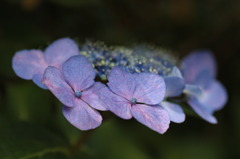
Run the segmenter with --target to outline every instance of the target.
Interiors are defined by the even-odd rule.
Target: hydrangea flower
[[[184,92],[187,96],[187,103],[203,118],[212,123],[217,122],[213,115],[214,111],[221,109],[227,100],[227,94],[220,82],[216,80],[216,64],[212,54],[206,51],[195,52],[185,58],[182,62],[180,71],[177,66],[177,60],[172,56],[165,53],[167,51],[147,46],[139,46],[131,48],[119,47],[108,47],[101,43],[94,43],[88,42],[83,45],[80,50],[74,41],[68,38],[63,38],[54,42],[46,49],[44,53],[40,50],[24,50],[17,52],[13,58],[12,65],[16,74],[22,78],[30,80],[31,79],[41,88],[49,89],[59,100],[63,105],[62,111],[66,119],[73,125],[81,130],[87,130],[96,128],[102,123],[102,116],[97,110],[103,111],[109,110],[118,116],[124,119],[129,119],[134,118],[144,125],[159,133],[163,134],[169,127],[170,121],[177,123],[182,123],[185,119],[185,113],[179,104],[186,101],[181,94]]]
[[[165,87],[164,79],[158,75],[149,73],[132,73],[128,72],[120,67],[114,67],[111,71],[108,77],[108,84],[109,88],[106,87],[102,89],[100,94],[102,101],[108,109],[118,116],[124,119],[130,119],[133,117],[141,123],[154,130],[160,133],[164,133],[168,129],[170,121],[169,117],[168,112],[159,105],[158,104],[163,100],[165,93],[166,85]]]
[[[207,121],[211,123],[217,123],[216,119],[213,115],[214,111],[220,110],[225,104],[227,100],[227,94],[225,89],[221,83],[216,79],[216,63],[214,58],[211,52],[207,50],[201,50],[193,52],[189,55],[183,59],[181,67],[182,72],[184,78],[186,82],[186,87],[184,91],[188,98],[187,102],[197,114]]]
[[[31,80],[40,87],[44,89],[47,87],[42,84],[43,73],[48,66],[53,66],[59,69],[61,69],[61,65],[69,58],[72,56],[77,55],[79,54],[79,50],[77,44],[72,40],[68,38],[63,38],[54,42],[50,45],[48,46],[44,52],[44,54],[42,50],[22,50],[17,52],[14,56],[12,61],[12,65],[13,69],[18,76],[22,78],[27,80]]]
[[[103,110],[107,110],[103,105],[99,99],[99,94],[98,94],[100,90],[105,88],[105,85],[99,82],[95,82],[94,80],[96,73],[91,64],[85,57],[81,55],[77,55],[72,57],[65,62],[62,67],[62,71],[55,67],[49,66],[44,73],[43,82],[56,97],[64,104],[63,109],[63,113],[67,120],[73,125],[78,128],[82,130],[86,130],[93,129],[99,126],[102,121],[102,117],[99,112],[94,109]]]
[[[177,96],[181,94],[184,88],[184,82],[182,78],[178,77],[180,72],[175,66],[175,60],[171,55],[165,54],[162,50],[158,50],[151,47],[142,46],[138,46],[132,49],[129,49],[121,47],[113,48],[109,49],[102,43],[91,43],[87,42],[89,43],[84,44],[80,52],[82,54],[88,58],[93,64],[98,71],[98,75],[101,79],[106,80],[109,73],[113,67],[120,66],[128,70],[128,72],[135,73],[141,73],[143,72],[148,73],[152,73],[157,74],[163,76],[165,81],[167,85],[166,93],[165,97],[173,97]],[[185,119],[185,115],[181,107],[177,104],[168,102],[166,100],[161,102],[161,106],[167,111],[170,117],[170,120],[177,123],[182,123]],[[121,83],[118,84],[121,85]]]

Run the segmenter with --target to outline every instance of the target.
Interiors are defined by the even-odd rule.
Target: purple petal
[[[165,83],[163,78],[160,76],[155,74],[149,73],[142,73],[138,74],[134,74],[136,83],[136,86],[133,97],[137,99],[137,102],[143,103],[151,105],[159,104],[163,99],[165,97],[166,89]]]
[[[204,94],[199,98],[199,102],[203,103],[203,104],[212,108],[212,110],[219,110],[226,104],[228,97],[227,98],[227,93],[225,89],[222,84],[218,81],[213,81],[211,85],[207,90],[204,90]]]
[[[118,116],[124,119],[128,119],[132,118],[132,116],[130,112],[131,108],[129,101],[128,101],[122,97],[118,96],[111,92],[109,88],[105,87],[101,89],[100,94],[100,98],[102,102],[106,107],[109,110]]]
[[[183,78],[182,75],[181,71],[176,67],[173,67],[173,68],[171,72],[168,76],[179,77],[179,78]]]
[[[74,106],[74,104],[75,96],[73,91],[69,85],[68,85],[64,79],[62,74],[57,68],[50,66],[46,69],[46,70],[44,74],[43,81],[43,82],[56,97],[65,105],[70,107]]]
[[[43,79],[43,74],[35,74],[32,79],[34,83],[40,87],[40,88],[45,89],[49,89],[42,83]]]
[[[180,95],[183,91],[185,87],[185,83],[183,79],[178,77],[170,76],[168,77],[164,77],[164,79],[166,86],[166,95],[164,96],[169,97],[175,97]]]
[[[197,98],[190,98],[188,101],[188,103],[197,114],[207,121],[213,124],[216,124],[217,122],[216,118],[214,117],[212,113],[213,113],[212,108],[210,108],[210,107],[199,102]]]
[[[82,94],[81,99],[83,100],[92,107],[98,110],[102,110],[103,111],[108,110],[105,108],[105,104],[101,101],[99,95],[100,97],[101,89],[102,89],[106,87],[105,85],[99,82],[95,82],[91,87],[82,92]]]
[[[160,105],[169,113],[170,119],[173,122],[177,123],[181,123],[185,121],[185,114],[182,108],[178,105],[173,103],[167,102],[162,102]]]
[[[197,98],[203,95],[203,91],[202,88],[201,88],[197,85],[191,85],[187,84],[185,87],[184,91],[183,92],[188,95],[191,96],[197,97]]]
[[[211,52],[207,50],[203,50],[201,51],[197,51],[193,52],[189,55],[183,59],[181,69],[182,67],[182,71],[185,81],[186,79],[186,83],[193,84],[196,82],[200,82],[196,80],[199,79],[200,74],[203,74],[200,76],[204,77],[205,83],[209,83],[207,82],[216,76],[216,63],[214,58]]]
[[[98,112],[90,107],[83,101],[79,99],[77,99],[76,98],[74,107],[68,108],[70,107],[63,106],[63,110],[62,110],[65,117],[70,123],[76,127],[81,130],[86,130],[93,129],[99,126],[101,126],[100,125],[102,121],[102,117],[99,112]]]
[[[197,75],[195,80],[194,83],[195,84],[199,86],[204,89],[208,88],[211,84],[214,79],[211,75],[210,75],[208,70],[204,70],[206,71],[203,71]]]
[[[50,45],[49,45],[45,51],[45,54],[46,60],[50,66],[54,66],[61,70],[61,65],[68,59],[72,56],[77,55],[79,54],[79,50],[77,44],[72,40],[68,38],[63,38],[58,40],[57,40]]]
[[[94,84],[95,72],[93,68],[91,63],[85,57],[81,55],[76,55],[78,56],[74,56],[67,60],[63,65],[63,74],[65,79],[71,86],[74,90],[75,91],[82,91],[88,88]]]
[[[47,64],[44,58],[42,51],[38,50],[24,50],[17,52],[14,56],[12,62],[12,66],[16,74],[20,77],[28,80],[32,79],[35,74],[43,74],[47,66]]]
[[[161,134],[165,133],[169,127],[170,121],[169,117],[168,112],[161,107],[159,106],[151,106],[139,104],[132,106],[131,112],[134,118],[141,123],[153,130],[156,131]]]
[[[124,70],[120,67],[114,67],[111,71],[109,75],[108,76],[108,85],[109,87],[114,93],[127,99],[129,99],[133,98],[133,95],[136,88],[136,84],[134,75]]]

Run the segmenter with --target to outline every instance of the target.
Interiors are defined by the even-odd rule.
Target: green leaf
[[[219,151],[221,146],[220,144],[216,142],[214,143],[211,138],[209,138],[205,136],[205,138],[199,138],[199,136],[188,136],[188,138],[184,137],[183,138],[175,137],[171,137],[166,140],[165,139],[164,145],[160,145],[159,148],[159,155],[158,153],[159,158],[170,159],[177,159],[175,158],[182,159],[209,159],[220,159],[224,158],[221,151]]]
[[[16,84],[10,84],[6,85],[7,91],[7,102],[5,108],[8,114],[12,117],[18,120],[34,122],[33,123],[39,122],[37,123],[44,123],[49,122],[53,115],[51,102],[52,102],[50,97],[46,90],[42,90],[35,85],[34,85],[32,81],[26,81],[22,80],[23,82],[24,83]]]
[[[48,156],[49,159],[51,157],[53,159],[56,157],[57,159],[60,153],[63,159],[64,158],[68,158],[68,144],[59,136],[41,127],[40,127],[26,123],[21,122],[21,123],[8,124],[8,126],[2,127],[0,133],[0,151],[1,159],[28,159],[41,158],[44,156]]]
[[[129,138],[128,133],[125,133],[125,130],[120,128],[118,124],[118,119],[116,120],[112,119],[114,120],[105,121],[100,127],[96,129],[88,144],[81,147],[82,154],[81,154],[83,158],[98,159],[96,158],[113,159],[148,159],[151,157],[144,153],[146,152],[138,145],[138,143],[134,141]]]

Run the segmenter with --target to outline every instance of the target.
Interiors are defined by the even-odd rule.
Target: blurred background
[[[235,159],[240,158],[240,74],[240,1],[234,0],[104,0],[0,0],[0,159],[76,159],[80,158],[87,159],[103,158],[108,159],[204,159]],[[82,132],[74,127],[65,120],[61,113],[61,105],[50,92],[40,89],[30,81],[22,80],[15,75],[11,67],[11,61],[14,54],[18,50],[35,48],[43,49],[53,41],[62,37],[70,37],[81,43],[87,39],[104,41],[108,45],[119,45],[130,46],[137,43],[149,43],[173,51],[179,58],[196,49],[208,48],[214,52],[218,63],[218,78],[227,88],[229,95],[229,101],[224,109],[215,113],[220,123],[215,126],[197,118],[188,116],[185,122],[181,124],[172,123],[166,134],[160,135],[144,126],[134,120],[125,121],[116,117],[104,120],[103,124],[94,131]]]

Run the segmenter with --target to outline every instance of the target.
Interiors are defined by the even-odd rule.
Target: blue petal
[[[78,56],[74,56],[67,60],[63,65],[63,74],[65,79],[71,86],[74,89],[75,93],[77,91],[82,91],[88,88],[94,84],[95,72],[93,68],[91,63],[85,57],[81,55],[76,55]]]
[[[134,78],[135,78],[132,73],[127,72],[120,67],[114,67],[111,71],[109,75],[108,76],[108,85],[109,87],[114,93],[127,99],[129,99],[133,98],[133,95],[136,88],[136,83]]]
[[[77,44],[72,40],[68,38],[63,38],[55,41],[50,45],[46,48],[45,52],[45,56],[46,60],[50,66],[54,66],[61,70],[61,67],[64,62],[72,56],[77,55],[79,54],[79,50]]]
[[[47,66],[47,64],[44,58],[42,51],[38,50],[21,50],[23,51],[16,52],[16,53],[13,58],[12,62],[12,66],[16,74],[20,77],[28,80],[32,79],[35,74],[39,74],[42,75]]]
[[[222,84],[218,81],[214,81],[210,86],[208,89],[204,90],[204,94],[199,98],[199,102],[200,102],[209,107],[211,107],[211,108],[213,111],[222,109],[222,108],[226,103],[228,98],[227,93],[225,89]]]
[[[130,102],[125,99],[124,98],[114,94],[114,93],[111,92],[109,88],[105,87],[100,91],[100,99],[104,104],[108,110],[109,110],[118,116],[124,119],[131,119],[132,117],[131,112],[130,114],[131,107]]]
[[[167,75],[169,76],[178,77],[183,79],[183,77],[181,72],[177,67],[173,67],[173,68],[170,74]]]
[[[205,83],[209,83],[206,81],[211,81],[216,75],[216,64],[215,59],[210,51],[206,50],[199,50],[201,51],[197,51],[193,52],[189,55],[183,59],[182,63],[181,68],[183,75],[183,76],[186,81],[186,83],[192,84],[196,84],[196,82],[198,82],[199,75],[202,74],[201,76],[205,78]],[[207,76],[204,76],[205,75]]]
[[[32,79],[34,83],[40,87],[40,88],[44,89],[48,89],[47,86],[46,86],[42,83],[43,79],[43,75],[41,74],[35,74]]]
[[[164,96],[169,97],[175,97],[180,95],[183,91],[185,87],[185,83],[183,79],[178,77],[170,76],[168,77],[164,77],[164,79],[166,86],[166,95]]]
[[[210,74],[208,70],[204,70],[206,71],[203,71],[197,75],[197,76],[194,83],[195,84],[199,86],[204,89],[207,89],[211,84],[214,79]]]
[[[126,71],[119,67],[114,67],[111,71],[109,76],[108,78],[109,82],[108,84],[111,90],[116,94],[130,101],[133,97],[134,98],[139,102],[148,104],[152,105],[157,104],[161,102],[165,96],[165,90],[166,88],[165,83],[162,77],[158,75],[150,73],[141,73],[137,74],[137,73],[133,74]]]
[[[76,127],[81,130],[85,130],[94,129],[99,126],[100,126],[102,121],[102,117],[99,112],[98,112],[90,107],[83,101],[79,99],[77,99],[76,98],[74,107],[70,108],[65,106],[64,105],[62,110],[65,117],[70,123]]]
[[[187,84],[185,87],[184,91],[183,92],[189,96],[193,96],[198,98],[203,95],[203,89],[201,88],[197,85],[193,85]]]
[[[188,101],[188,103],[197,114],[205,120],[213,124],[216,124],[217,123],[217,119],[213,116],[213,111],[212,111],[210,106],[205,105],[199,102],[197,98],[192,97],[192,99],[191,97]]]
[[[170,119],[173,122],[177,123],[181,123],[185,121],[185,114],[182,108],[178,105],[173,103],[167,102],[162,102],[160,105],[169,113]]]
[[[105,85],[99,82],[95,82],[91,87],[82,92],[82,94],[81,99],[83,100],[92,107],[98,110],[102,110],[103,111],[107,110],[104,103],[100,100],[100,96],[101,90],[102,89],[106,87]]]
[[[43,81],[43,82],[54,95],[65,105],[70,107],[74,106],[74,104],[75,96],[73,91],[70,86],[66,83],[62,74],[58,69],[52,66],[49,66],[46,70],[44,74]]]
[[[142,73],[138,74],[135,74],[136,85],[136,89],[134,92],[133,98],[136,98],[138,102],[147,104],[152,105],[158,104],[164,99],[166,91],[166,86],[164,80],[161,76],[155,74],[149,73]]]
[[[160,106],[151,106],[139,104],[135,105],[133,105],[131,111],[132,114],[135,119],[144,125],[157,132],[161,134],[165,133],[169,127],[170,121],[169,116],[167,111],[165,110]]]

